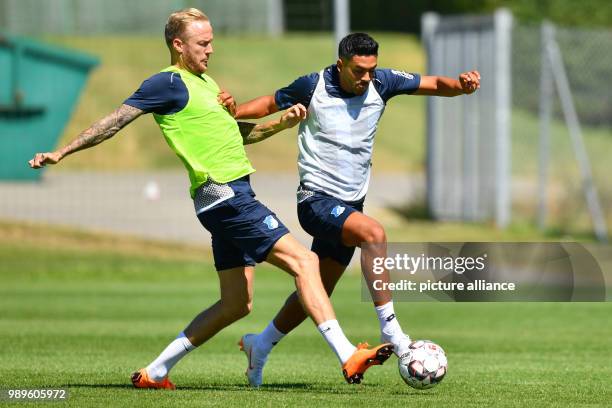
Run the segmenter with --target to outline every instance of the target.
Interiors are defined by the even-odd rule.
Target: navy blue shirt
[[[374,74],[373,85],[385,103],[394,96],[402,94],[411,94],[418,90],[420,83],[420,74],[410,73],[389,69],[376,69]],[[275,102],[279,110],[284,110],[295,104],[300,103],[308,108],[319,78],[319,73],[311,73],[311,74],[300,77],[288,86],[277,90],[275,94]],[[343,91],[340,85],[339,73],[335,64],[325,68],[323,73],[327,92],[333,97],[345,98],[349,98],[355,95]]]
[[[124,104],[137,108],[147,113],[154,113],[162,115],[166,115],[176,113],[182,110],[187,104],[189,98],[189,94],[186,86],[178,73],[172,72],[160,72],[147,79],[141,84],[140,88],[124,101]]]

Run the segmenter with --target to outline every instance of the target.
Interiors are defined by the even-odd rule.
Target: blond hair
[[[176,38],[181,38],[187,25],[194,21],[209,21],[209,18],[201,10],[194,8],[186,8],[175,12],[170,15],[165,27],[165,40],[169,49],[172,50],[172,41]]]

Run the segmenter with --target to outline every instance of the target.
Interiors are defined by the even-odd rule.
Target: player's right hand
[[[469,94],[473,93],[480,88],[480,79],[481,79],[479,71],[470,71],[468,72],[464,72],[459,75],[459,79],[462,89],[465,94]]]
[[[236,103],[233,97],[229,92],[225,90],[221,90],[219,93],[217,98],[220,104],[221,104],[225,107],[232,117],[234,117],[236,113]]]
[[[307,110],[302,104],[298,103],[298,104],[292,106],[285,111],[281,117],[280,121],[284,126],[286,128],[290,128],[294,126],[301,121],[306,118],[307,114]]]
[[[48,164],[56,164],[62,159],[62,155],[58,152],[47,152],[45,153],[39,153],[35,154],[34,158],[28,162],[31,168],[37,169],[43,167]]]

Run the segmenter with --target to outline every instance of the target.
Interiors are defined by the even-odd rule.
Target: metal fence
[[[187,7],[201,8],[210,18],[216,30],[235,33],[264,33],[277,34],[283,31],[283,0],[129,0],[45,0],[0,0],[0,28],[14,34],[33,35],[48,34],[65,35],[136,34],[158,34],[171,12]]]
[[[605,84],[612,70],[612,30],[555,27],[547,23],[539,25],[517,25],[513,31],[513,108],[514,176],[524,187],[530,185],[531,194],[523,194],[524,200],[517,207],[530,207],[540,226],[545,229],[552,217],[561,222],[563,228],[588,215],[597,236],[603,240],[607,236],[605,214],[612,215],[612,191],[607,180],[610,169],[608,157],[612,149],[612,87]],[[537,183],[532,181],[537,174]]]
[[[308,1],[302,0],[284,0],[286,26],[288,30],[301,31],[328,31],[332,29],[333,25],[333,0],[312,0]]]
[[[552,218],[561,230],[590,222],[600,240],[606,237],[606,218],[612,220],[612,191],[607,180],[610,170],[609,155],[612,151],[612,88],[608,84],[612,63],[612,31],[556,27],[547,40],[542,25],[505,24],[505,40],[500,43],[496,17],[459,16],[442,18],[432,15],[423,20],[424,42],[427,46],[429,74],[456,76],[459,72],[477,67],[483,75],[482,87],[475,97],[457,98],[428,98],[428,199],[430,212],[438,219],[479,220],[493,219],[503,226],[510,220],[510,209],[519,218],[537,221],[545,229]]]
[[[577,112],[582,125],[606,128],[612,127],[612,87],[604,85],[610,76],[612,63],[612,30],[555,27],[555,39],[560,48]],[[533,79],[539,81],[542,57],[542,34],[541,25],[516,25],[513,30],[513,76],[515,80],[513,84],[513,104],[516,108],[534,111],[539,109],[539,92],[535,92]],[[563,118],[561,105],[557,102],[554,108],[554,115],[558,120]]]
[[[428,73],[455,77],[461,72],[478,69],[482,76],[481,89],[477,94],[463,98],[428,98],[427,121],[427,190],[429,211],[438,219],[470,220],[494,219],[498,225],[505,226],[510,220],[509,168],[510,162],[510,143],[509,138],[511,89],[510,66],[512,17],[508,11],[501,11],[492,16],[463,16],[441,17],[433,13],[425,14],[423,18],[423,39],[427,50],[428,62]]]

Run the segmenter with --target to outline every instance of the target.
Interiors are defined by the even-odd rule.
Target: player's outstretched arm
[[[80,150],[86,149],[96,145],[113,136],[120,130],[145,112],[129,105],[123,105],[88,128],[69,144],[62,148],[53,152],[37,153],[29,162],[30,168],[41,168],[48,164],[56,164],[66,156]]]
[[[426,95],[451,97],[466,94],[474,93],[480,86],[480,73],[477,71],[470,71],[459,74],[458,79],[440,76],[422,76],[420,82],[419,89],[414,93],[417,95]]]
[[[243,122],[238,122],[239,127],[242,135],[244,144],[252,144],[262,141],[275,134],[285,129],[293,127],[302,120],[306,118],[307,110],[302,104],[296,104],[285,111],[279,119],[274,120],[261,124],[256,125],[251,123]]]
[[[262,96],[237,106],[235,116],[236,119],[252,119],[265,117],[278,111],[275,100],[273,95],[269,95],[265,96]]]

